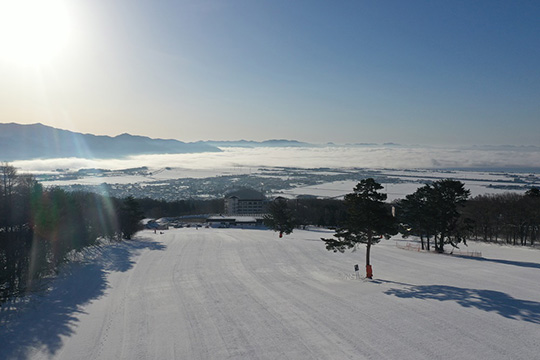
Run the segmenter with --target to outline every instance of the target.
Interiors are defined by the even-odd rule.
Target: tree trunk
[[[434,244],[435,250],[436,252],[440,252],[439,247],[439,236],[435,235],[434,236]]]
[[[446,238],[446,234],[442,233],[441,234],[439,237],[439,244],[437,250],[439,253],[443,253],[444,251],[444,239]]]

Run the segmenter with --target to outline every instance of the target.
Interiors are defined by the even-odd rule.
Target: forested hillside
[[[5,164],[0,167],[0,303],[10,297],[23,295],[40,285],[38,280],[54,274],[59,265],[66,260],[69,253],[94,244],[100,239],[113,239],[128,238],[139,229],[138,224],[142,214],[138,209],[137,202],[129,198],[123,201],[90,193],[78,192],[69,193],[55,188],[45,189],[30,175],[18,175],[14,167]]]

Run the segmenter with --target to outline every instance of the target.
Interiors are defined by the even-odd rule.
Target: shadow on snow
[[[0,358],[4,359],[32,357],[29,351],[33,348],[45,349],[50,355],[54,355],[62,346],[62,337],[72,336],[80,314],[84,314],[83,306],[103,296],[108,287],[107,274],[111,272],[125,272],[132,268],[135,263],[134,259],[143,249],[156,250],[165,250],[165,246],[156,242],[140,238],[133,241],[127,241],[107,246],[101,249],[87,250],[97,255],[94,260],[87,261],[77,264],[70,264],[57,278],[52,281],[50,290],[44,295],[34,295],[31,301],[22,309],[18,309],[14,305],[12,310],[3,309],[5,319],[0,318]]]
[[[442,301],[454,301],[465,307],[472,307],[489,312],[495,312],[506,318],[530,322],[540,325],[540,302],[516,299],[507,294],[498,291],[460,288],[451,286],[437,285],[424,285],[420,286],[412,286],[402,289],[392,289],[385,291],[386,294],[404,298],[428,299]]]
[[[469,257],[458,255],[454,255],[454,256],[468,259],[472,260],[490,262],[498,263],[508,265],[516,266],[520,267],[533,268],[540,269],[540,263],[530,262],[518,261],[499,259],[494,259],[478,257]]]

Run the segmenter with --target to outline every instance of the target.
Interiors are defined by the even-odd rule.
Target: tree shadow
[[[454,301],[464,307],[472,307],[489,312],[494,312],[506,318],[540,324],[540,302],[518,299],[514,298],[507,294],[498,291],[461,288],[451,286],[439,285],[423,285],[419,286],[411,286],[406,288],[386,290],[385,294],[392,295],[402,298],[428,299],[442,301]]]
[[[500,259],[494,259],[478,257],[470,257],[462,255],[455,255],[453,256],[469,259],[471,260],[482,261],[499,263],[503,264],[529,268],[533,268],[540,269],[540,263],[529,262]]]
[[[74,335],[74,329],[79,321],[78,316],[85,313],[83,307],[89,303],[102,297],[108,287],[107,275],[111,272],[126,272],[135,265],[135,257],[143,250],[164,250],[166,246],[151,240],[139,238],[133,241],[126,241],[104,247],[97,251],[99,256],[90,261],[68,265],[64,271],[55,279],[51,283],[51,287],[46,294],[34,294],[28,302],[22,306],[13,305],[10,310],[0,313],[4,319],[0,318],[0,359],[22,359],[31,357],[30,350],[36,348],[45,349],[52,357],[62,346],[62,338]]]

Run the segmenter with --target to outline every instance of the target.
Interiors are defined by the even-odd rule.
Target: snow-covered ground
[[[53,284],[50,293],[17,312],[5,308],[0,313],[0,358],[63,359],[525,359],[539,359],[540,350],[540,254],[538,250],[474,243],[468,249],[482,252],[483,258],[468,258],[404,250],[395,245],[402,241],[400,237],[379,243],[373,249],[374,280],[355,279],[353,264],[364,265],[364,249],[344,254],[328,252],[319,237],[331,237],[331,232],[315,229],[295,232],[280,239],[275,232],[264,230],[221,229],[190,229],[170,230],[161,235],[146,230],[134,241],[108,246],[94,259],[67,267]]]
[[[300,186],[290,189],[281,191],[273,195],[290,198],[295,198],[300,195],[310,195],[325,198],[342,198],[347,194],[352,192],[358,181],[336,181],[308,186]],[[427,181],[422,182],[420,178],[418,182],[386,183],[382,183],[384,188],[380,191],[387,194],[387,201],[390,202],[399,199],[404,199],[406,195],[414,193],[420,187],[424,186]],[[485,194],[500,194],[510,192],[522,194],[527,190],[525,188],[518,190],[513,190],[494,188],[489,187],[490,181],[476,181],[464,180],[465,188],[470,190],[472,197]],[[506,185],[512,185],[509,181]],[[444,180],[444,177],[439,178]]]

